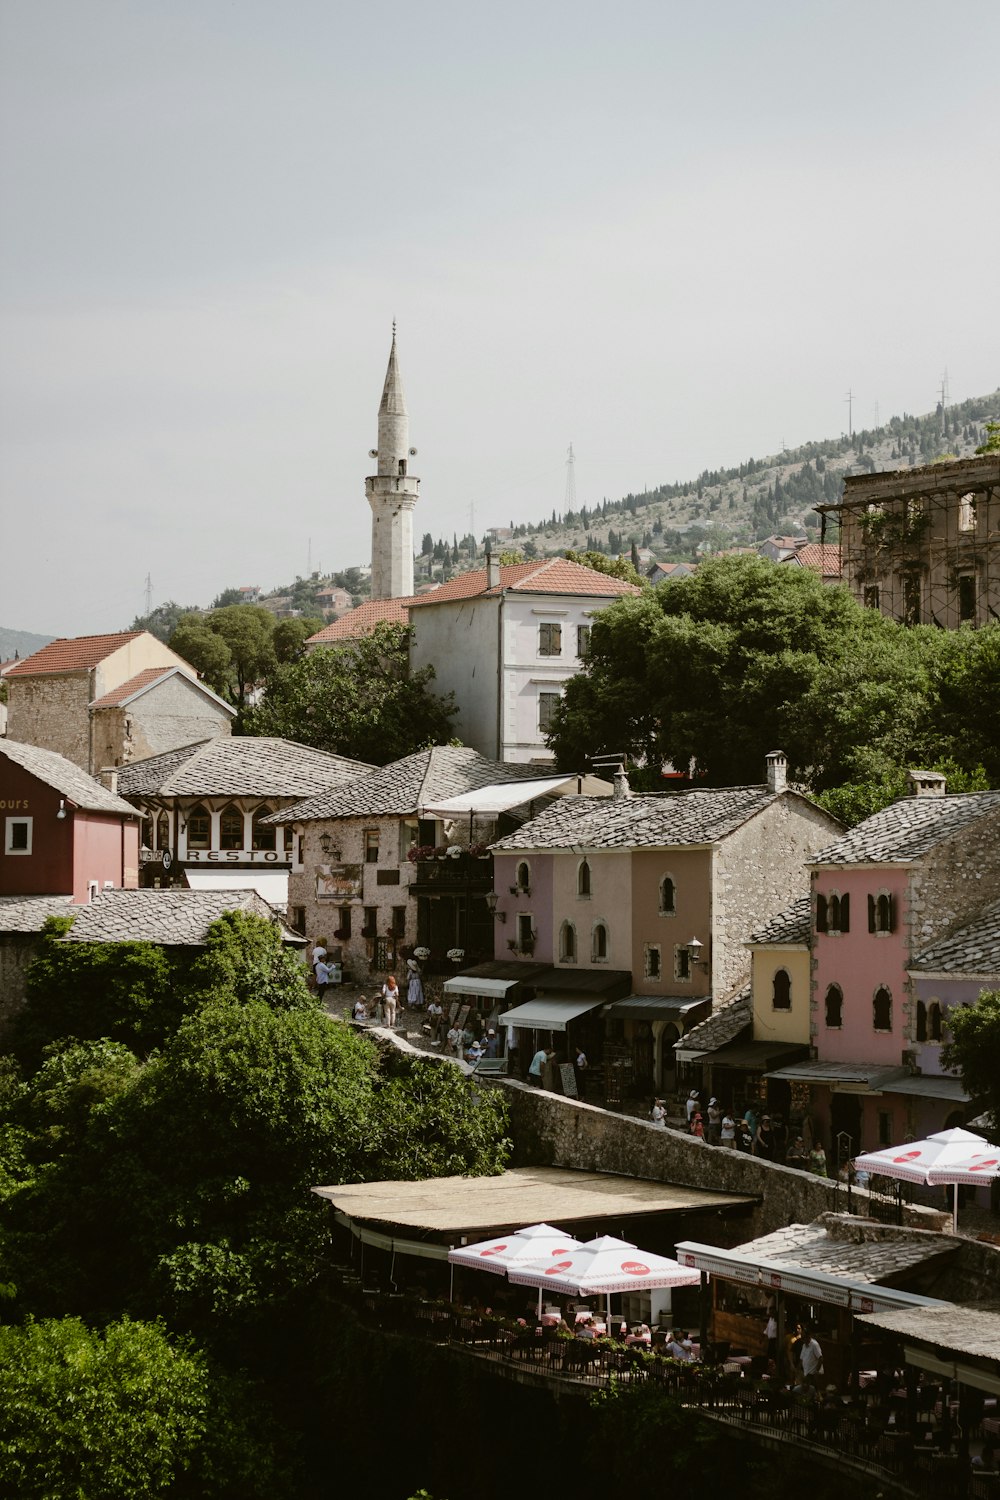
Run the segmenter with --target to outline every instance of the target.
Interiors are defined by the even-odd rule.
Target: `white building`
[[[462,573],[432,593],[408,600],[412,668],[434,667],[436,694],[454,693],[459,712],[454,731],[463,742],[493,760],[507,762],[551,762],[554,756],[543,739],[567,680],[578,672],[588,649],[592,617],[615,598],[640,591],[633,585],[560,557],[505,566],[491,560],[486,568]]]

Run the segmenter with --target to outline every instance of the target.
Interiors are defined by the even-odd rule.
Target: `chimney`
[[[947,789],[947,779],[943,774],[925,770],[908,770],[907,777],[911,797],[942,797],[946,795]]]
[[[621,801],[629,799],[632,795],[628,778],[623,766],[619,765],[614,775],[613,780],[614,789],[613,796],[613,801]]]
[[[99,769],[96,777],[105,788],[113,794],[117,794],[118,786],[118,767],[105,767]]]
[[[766,779],[769,790],[774,793],[782,793],[787,787],[787,758],[783,751],[777,750],[767,754],[765,758],[766,772]]]
[[[498,559],[494,558],[492,553],[488,548],[486,554],[486,589],[489,590],[499,587],[500,583],[500,564]]]

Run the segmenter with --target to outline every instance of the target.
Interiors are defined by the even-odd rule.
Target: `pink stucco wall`
[[[876,868],[824,867],[813,878],[814,967],[813,1012],[814,1040],[820,1060],[857,1061],[900,1066],[907,1041],[906,993],[907,941],[907,878],[904,870],[883,866]],[[841,934],[815,932],[817,896],[829,897],[834,894],[850,896],[850,931]],[[895,931],[875,935],[868,931],[868,895],[888,891],[895,900]],[[873,996],[880,985],[888,988],[892,996],[892,1027],[888,1032],[873,1029]],[[826,1026],[825,997],[830,984],[839,984],[844,998],[841,1029]]]
[[[73,817],[73,901],[87,902],[89,882],[96,881],[100,890],[108,880],[117,888],[135,888],[138,883],[138,822],[125,822],[119,817],[77,812]]]
[[[547,851],[522,854],[497,853],[494,857],[494,889],[498,895],[497,913],[506,912],[506,921],[496,920],[494,933],[495,957],[499,960],[515,960],[523,956],[511,952],[507,943],[517,935],[519,914],[530,913],[537,936],[532,962],[553,963],[553,854]],[[510,888],[515,885],[517,866],[523,862],[529,866],[531,896],[511,894]]]

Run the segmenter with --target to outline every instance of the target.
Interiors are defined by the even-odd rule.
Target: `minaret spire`
[[[409,422],[397,355],[396,323],[394,318],[391,348],[378,415],[378,445],[369,455],[377,460],[375,475],[366,479],[366,495],[372,510],[372,599],[409,596],[413,591],[412,512],[417,501],[419,480],[408,474],[408,461],[416,452],[409,444]]]

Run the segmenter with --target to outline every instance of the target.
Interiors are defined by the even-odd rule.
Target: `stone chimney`
[[[941,797],[947,794],[947,779],[943,774],[925,770],[912,770],[907,771],[907,778],[909,785],[909,794],[916,797]]]
[[[487,550],[486,557],[486,589],[489,590],[499,587],[500,583],[500,564],[498,559],[494,557],[491,551]]]
[[[774,793],[782,793],[787,787],[787,758],[783,751],[777,750],[767,754],[765,758],[766,772],[766,779],[769,790]]]
[[[118,767],[105,767],[99,769],[95,778],[112,794],[117,794],[118,788]]]
[[[613,781],[614,788],[613,795],[613,801],[621,801],[629,799],[632,795],[628,778],[623,766],[620,765],[614,774]]]

